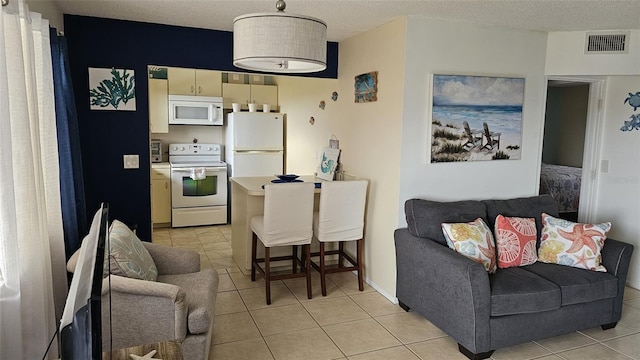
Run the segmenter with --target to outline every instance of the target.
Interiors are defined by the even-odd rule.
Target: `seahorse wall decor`
[[[625,131],[640,130],[640,113],[636,113],[631,115],[629,121],[624,121],[624,125],[620,129],[621,131]],[[640,108],[640,91],[634,94],[629,92],[629,96],[625,99],[624,104],[628,103],[632,107],[634,112]]]

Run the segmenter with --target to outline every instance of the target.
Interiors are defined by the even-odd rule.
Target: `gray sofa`
[[[440,202],[417,199],[408,200],[404,205],[408,227],[395,230],[397,274],[397,297],[403,310],[415,310],[457,341],[461,352],[471,359],[487,359],[495,349],[599,326],[604,330],[615,327],[621,316],[624,289],[633,246],[610,238],[606,240],[602,252],[602,263],[608,272],[599,272],[559,265],[537,262],[531,265],[497,270],[496,274],[488,274],[482,265],[448,248],[440,224],[444,222],[470,222],[481,216],[492,230],[497,215],[535,218],[538,231],[538,246],[541,229],[541,212],[557,217],[557,204],[550,195],[503,200]]]

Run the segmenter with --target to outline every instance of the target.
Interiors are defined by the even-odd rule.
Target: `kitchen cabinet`
[[[272,109],[277,111],[278,107],[278,87],[274,85],[236,84],[234,83],[222,83],[224,102],[223,107],[226,109],[232,109],[232,103],[240,103],[243,110],[248,110],[248,103],[253,102],[257,104],[259,109],[264,104],[270,104]]]
[[[273,85],[259,85],[251,84],[251,100],[257,104],[260,109],[263,104],[270,104],[272,109],[276,111],[278,110],[278,87]]]
[[[166,79],[148,79],[149,118],[150,130],[153,133],[168,133],[169,129],[168,122],[168,84]]]
[[[160,163],[158,164],[152,164],[151,175],[151,189],[152,197],[151,201],[152,217],[152,222],[154,225],[161,224],[171,224],[171,198],[170,167],[168,163]]]
[[[218,97],[222,96],[222,75],[221,71],[194,69],[178,68],[168,67],[168,74],[169,94],[174,95],[185,95],[208,96],[213,96]]]

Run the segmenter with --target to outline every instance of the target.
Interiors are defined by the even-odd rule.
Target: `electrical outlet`
[[[124,165],[124,169],[138,169],[139,167],[139,155],[123,155]]]

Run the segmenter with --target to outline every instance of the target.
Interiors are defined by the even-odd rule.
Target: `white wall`
[[[62,12],[58,9],[57,5],[53,1],[43,0],[25,0],[28,6],[30,11],[37,12],[42,14],[43,18],[48,19],[50,23],[50,26],[55,28],[60,31],[64,31],[63,20],[63,16]]]
[[[406,19],[402,18],[360,35],[342,41],[339,45],[339,78],[335,80],[288,77],[276,77],[279,88],[279,101],[287,120],[287,172],[306,174],[315,172],[319,161],[318,152],[328,144],[329,137],[334,134],[340,141],[341,161],[347,173],[370,180],[365,233],[365,273],[367,280],[387,297],[393,298],[395,291],[395,272],[393,232],[396,228],[400,149],[400,137],[404,73],[405,33]],[[354,76],[378,70],[378,101],[369,103],[354,103]],[[333,91],[339,92],[337,101],[331,101]],[[318,105],[322,99],[326,102],[325,109],[321,110]],[[308,120],[313,115],[316,124],[311,125]]]
[[[584,54],[584,48],[586,35],[586,31],[558,32],[550,32],[548,36],[548,43],[546,63],[546,73],[552,75],[566,74],[585,75],[617,75],[640,74],[640,30],[631,30],[628,46],[629,50],[628,54]]]
[[[504,198],[535,195],[538,189],[538,175],[541,152],[546,82],[544,74],[546,43],[546,33],[488,27],[470,24],[409,17],[407,32],[407,43],[405,89],[402,129],[402,150],[400,174],[400,195],[396,206],[399,226],[406,226],[404,215],[404,202],[411,198],[427,198],[437,200]],[[521,160],[481,161],[458,163],[429,163],[427,155],[430,150],[428,105],[431,94],[429,78],[432,73],[509,76],[525,77],[525,93],[522,128]]]
[[[604,119],[602,139],[601,160],[609,160],[609,169],[607,173],[599,173],[599,184],[597,194],[597,201],[594,221],[612,221],[612,229],[609,236],[632,244],[636,247],[636,252],[633,256],[628,282],[633,288],[640,288],[640,268],[638,253],[640,246],[640,173],[640,131],[636,130],[624,132],[620,131],[620,127],[633,114],[640,113],[640,109],[634,112],[632,107],[623,103],[630,93],[640,92],[640,76],[609,76],[607,80]]]

